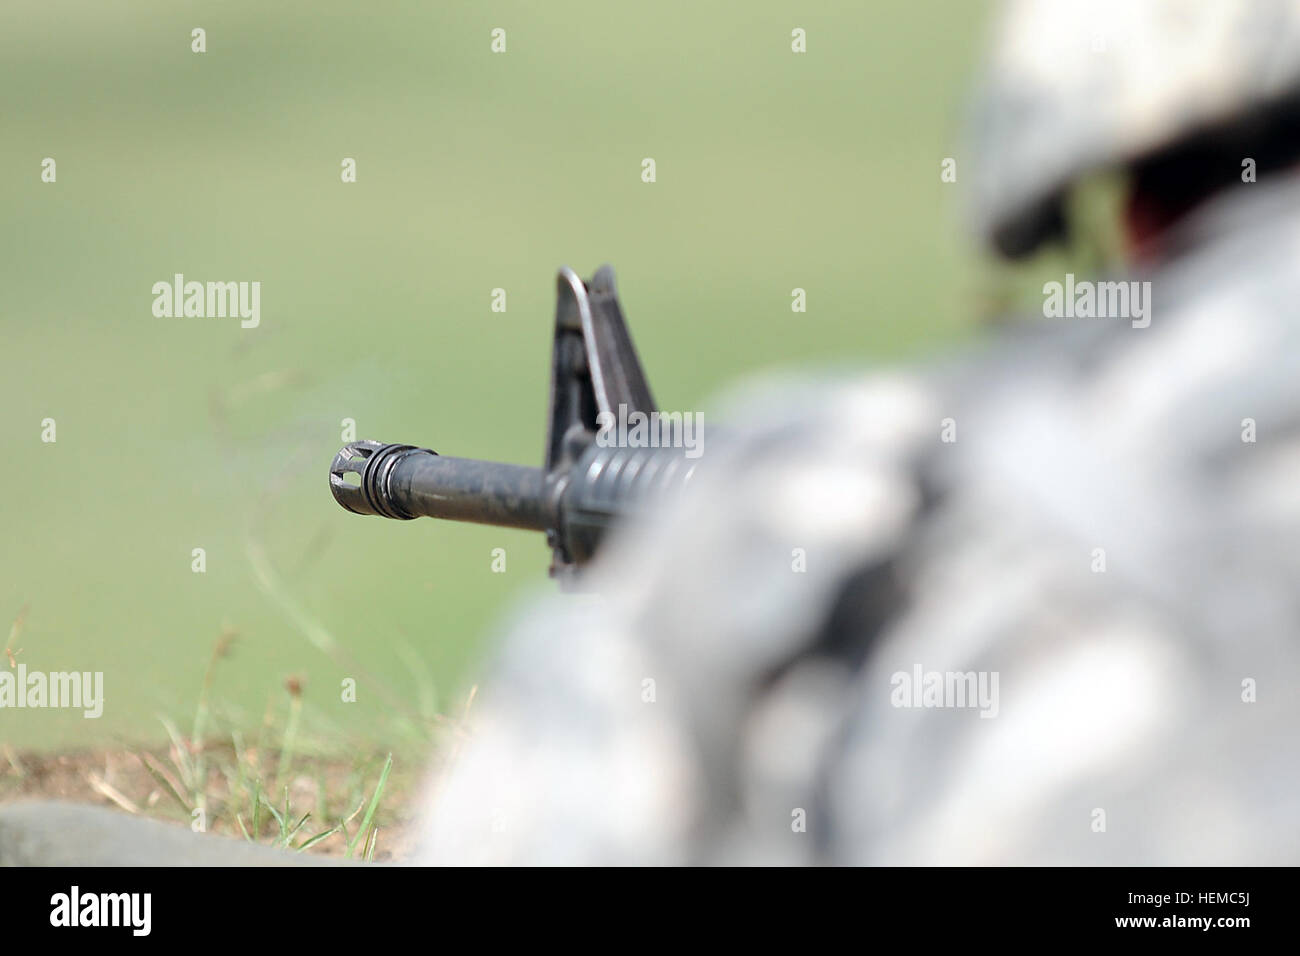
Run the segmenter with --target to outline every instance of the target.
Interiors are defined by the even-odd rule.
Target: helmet
[[[977,96],[973,119],[973,223],[983,239],[1011,258],[1028,254],[1064,227],[1062,204],[1069,187],[1091,171],[1128,165],[1197,136],[1286,103],[1300,93],[1300,0],[1010,0],[997,23],[991,60]]]

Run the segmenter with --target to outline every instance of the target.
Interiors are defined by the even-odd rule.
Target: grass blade
[[[392,765],[393,760],[391,752],[387,758],[374,793],[358,831],[349,843],[344,857],[351,858],[358,840],[369,829],[382,796]]]
[[[296,851],[301,852],[306,850],[312,847],[331,836],[341,831],[341,826],[336,825],[311,837],[296,847]]]

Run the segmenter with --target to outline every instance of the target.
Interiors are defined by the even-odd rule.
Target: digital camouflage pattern
[[[1154,274],[1151,327],[1114,319],[1052,319],[950,365],[829,385],[761,385],[718,416],[743,425],[729,445],[712,442],[695,484],[671,509],[624,535],[596,564],[593,597],[560,596],[522,610],[482,696],[473,741],[440,783],[424,861],[532,863],[1257,864],[1300,861],[1300,589],[1300,276],[1300,182],[1246,185],[1206,205],[1175,237],[1180,254]],[[895,707],[896,675],[916,670],[998,674],[995,709]]]
[[[995,28],[988,72],[975,103],[971,148],[971,207],[978,232],[1010,255],[1033,251],[1056,222],[1063,190],[1088,171],[1123,165],[1195,133],[1267,107],[1300,91],[1300,4],[1293,0],[1237,0],[1221,3],[1198,0],[1093,0],[1071,3],[1055,0],[1012,0],[1003,6]]]

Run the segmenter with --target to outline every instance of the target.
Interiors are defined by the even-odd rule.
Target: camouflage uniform
[[[594,596],[552,598],[519,614],[483,695],[472,742],[439,784],[423,860],[435,862],[612,863],[1295,863],[1300,861],[1300,651],[1300,313],[1300,180],[1291,177],[1235,189],[1207,203],[1172,236],[1178,253],[1149,275],[1154,297],[1149,329],[1117,319],[1054,319],[946,366],[830,384],[764,384],[732,397],[718,416],[738,425],[730,443],[712,442],[694,484],[669,510],[618,538],[593,570]],[[1021,251],[1042,238],[1042,211],[1083,168],[1130,158],[1173,137],[1175,127],[1151,117],[1183,96],[1182,129],[1296,83],[1300,34],[1279,3],[1249,6],[1264,25],[1224,10],[1198,25],[1178,20],[1179,3],[1019,4],[991,82],[989,149],[1009,143],[975,190],[981,232]],[[1129,112],[1100,100],[1068,117],[1035,41],[1057,36],[1041,25],[1052,12],[1112,26],[1111,44],[1136,43],[1132,22],[1184,25],[1173,40],[1202,45],[1167,64],[1192,82],[1137,98]],[[998,674],[997,715],[985,720],[975,708],[895,707],[895,675],[915,670]],[[1051,138],[1076,118],[1103,141],[1096,153],[1052,155]],[[1256,50],[1257,76],[1210,41],[1223,36]],[[1223,96],[1209,96],[1202,60],[1222,66]],[[1083,103],[1103,95],[1114,78],[1084,88]],[[1258,441],[1243,441],[1244,419],[1256,422]]]

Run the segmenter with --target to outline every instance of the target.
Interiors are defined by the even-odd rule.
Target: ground
[[[255,832],[260,843],[298,848],[347,820],[346,826],[303,848],[302,852],[346,856],[349,842],[354,841],[353,856],[361,857],[374,830],[373,861],[398,863],[411,855],[415,797],[421,792],[419,773],[394,762],[368,827],[362,828],[384,764],[359,766],[355,758],[297,757],[284,777],[285,784],[278,783],[281,752],[246,749],[238,758],[233,744],[208,745],[203,752],[207,832],[249,837]],[[0,804],[24,800],[49,799],[112,807],[125,814],[141,815],[186,825],[194,818],[182,765],[192,768],[200,754],[192,752],[182,759],[173,745],[165,748],[80,750],[56,754],[22,753],[6,747],[0,772]],[[264,792],[279,791],[273,806]]]

